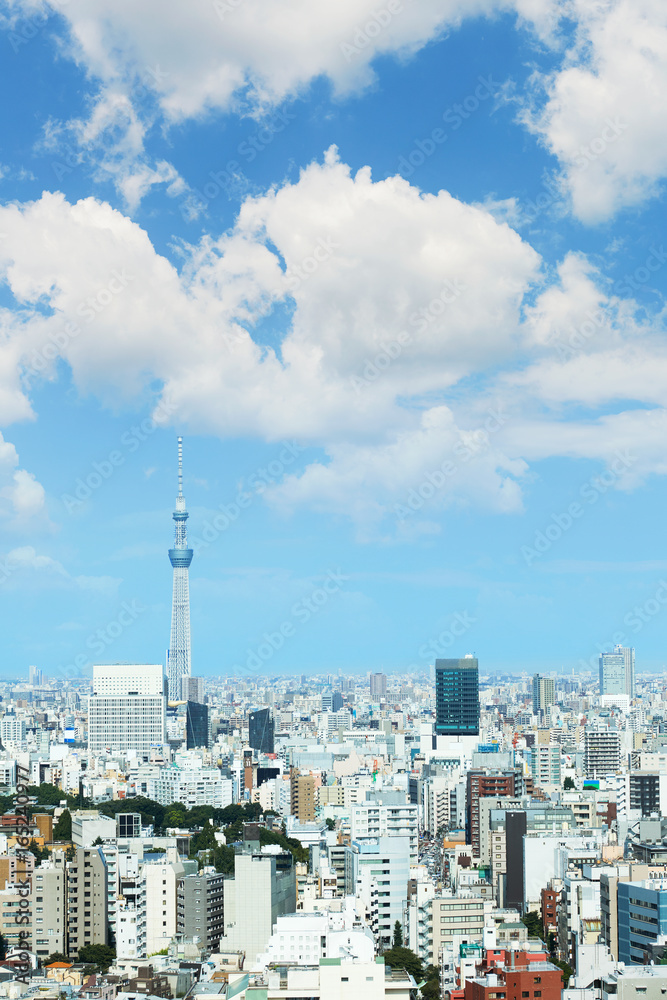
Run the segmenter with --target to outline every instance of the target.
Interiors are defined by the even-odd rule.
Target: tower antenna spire
[[[180,435],[178,438],[178,494],[179,498],[183,498],[183,480],[182,457],[182,445],[183,439]]]

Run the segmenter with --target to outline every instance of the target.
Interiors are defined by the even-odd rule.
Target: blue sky
[[[658,0],[477,0],[394,0],[380,5],[364,0],[199,0],[185,8],[149,0],[128,11],[106,0],[2,0],[3,145],[0,154],[0,538],[5,677],[23,676],[32,662],[53,676],[74,675],[103,660],[162,661],[169,633],[171,512],[176,490],[176,436],[185,438],[185,488],[196,555],[190,571],[194,674],[260,674],[423,670],[437,657],[477,653],[482,671],[585,670],[615,641],[636,646],[638,670],[665,666],[667,562],[663,554],[666,412],[664,147],[667,13]]]

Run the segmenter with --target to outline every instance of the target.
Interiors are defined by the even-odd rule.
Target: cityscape
[[[164,663],[98,663],[91,678],[50,679],[35,665],[24,679],[3,685],[0,731],[4,815],[0,837],[0,940],[5,953],[0,993],[108,1000],[148,997],[333,997],[354,996],[464,1000],[526,999],[597,1000],[617,992],[667,991],[667,826],[667,734],[664,716],[665,678],[636,671],[635,648],[619,645],[599,656],[599,677],[538,674],[482,682],[477,657],[435,658],[431,669],[419,675],[371,672],[366,676],[201,677],[192,672],[187,511],[183,487],[183,439],[178,437],[173,547],[168,550],[173,580],[170,642]]]
[[[0,1000],[667,1000],[667,266],[667,1],[639,0],[0,0],[0,622]]]

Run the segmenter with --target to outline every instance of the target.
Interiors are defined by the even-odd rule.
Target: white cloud
[[[48,23],[59,38],[60,50],[86,70],[90,82],[88,118],[68,123],[47,123],[46,137],[78,141],[80,151],[90,156],[98,177],[114,182],[131,210],[152,185],[169,183],[168,194],[184,185],[171,164],[155,164],[145,151],[147,134],[157,125],[169,125],[210,113],[236,111],[260,115],[307,89],[314,80],[325,76],[339,98],[369,86],[375,79],[373,64],[378,56],[409,57],[468,18],[513,12],[544,39],[556,32],[560,15],[558,0],[380,0],[271,0],[194,0],[186,5],[147,0],[138,5],[100,0],[6,0],[5,25],[17,27],[22,13],[43,26],[48,14],[59,14]]]
[[[22,533],[50,527],[45,504],[45,490],[32,473],[18,467],[19,458],[14,445],[6,441],[0,433],[0,527],[5,531]]]
[[[147,88],[156,96],[165,117],[172,122],[200,115],[208,109],[232,109],[241,97],[249,97],[255,108],[281,102],[323,75],[330,79],[337,94],[346,94],[373,81],[372,61],[380,54],[410,56],[447,29],[458,26],[463,19],[513,10],[543,33],[552,30],[559,10],[555,0],[383,0],[337,0],[272,0],[195,0],[186,6],[147,0],[140,4],[119,4],[106,0],[68,0],[67,4],[53,0],[50,6],[61,13],[69,28],[69,52],[105,87],[124,85],[142,97]],[[35,0],[24,0],[24,7],[35,8]]]
[[[33,546],[28,545],[12,549],[4,557],[0,557],[0,585],[7,586],[11,589],[28,584],[31,588],[38,586],[47,588],[54,587],[79,590],[105,596],[115,596],[122,580],[108,576],[96,577],[80,576],[72,577],[61,563],[49,556],[37,552]]]
[[[667,8],[662,0],[608,0],[596,4],[587,0],[573,0],[572,13],[577,23],[577,40],[556,72],[535,81],[546,89],[546,100],[524,117],[560,162],[570,192],[574,214],[586,223],[595,223],[608,218],[626,207],[640,204],[657,192],[667,171],[667,149],[663,140],[667,127],[667,106],[663,98],[667,84]]]
[[[51,378],[50,357],[64,357],[77,384],[114,406],[135,401],[162,381],[167,417],[181,427],[222,436],[253,435],[272,441],[293,438],[322,447],[324,455],[271,491],[271,501],[285,510],[301,504],[352,516],[371,532],[415,491],[434,508],[469,502],[496,511],[520,511],[528,461],[561,454],[609,462],[618,447],[639,447],[633,482],[664,468],[658,434],[651,433],[649,412],[661,405],[663,381],[662,316],[641,317],[635,304],[611,295],[601,276],[583,255],[569,254],[548,283],[536,252],[507,225],[480,206],[465,205],[448,194],[424,195],[400,177],[374,183],[366,167],[353,176],[332,149],[292,182],[245,201],[233,230],[182,250],[182,273],[157,254],[144,231],[117,211],[91,198],[70,206],[61,195],[46,194],[37,202],[0,208],[0,228],[8,234],[0,246],[0,270],[22,307],[9,330],[6,350]],[[252,338],[257,325],[278,304],[288,306],[279,348],[265,347]],[[449,460],[456,470],[426,498],[418,490]],[[22,482],[22,502],[30,503],[29,481]],[[638,401],[646,408],[632,412],[626,400]],[[586,410],[571,416],[570,403]]]
[[[0,248],[0,265],[15,296],[26,304],[47,301],[54,315],[33,314],[19,330],[29,364],[56,351],[69,362],[80,387],[98,391],[110,401],[136,396],[154,377],[164,379],[166,400],[193,427],[223,434],[256,433],[273,440],[292,435],[317,442],[353,437],[376,437],[419,422],[419,415],[396,406],[397,397],[441,392],[482,365],[500,363],[513,353],[522,295],[538,273],[539,257],[517,234],[481,209],[465,205],[446,193],[424,196],[399,177],[374,184],[366,168],[353,177],[331,150],[324,164],[311,164],[297,182],[245,202],[236,229],[216,240],[206,239],[188,254],[182,275],[155,253],[144,231],[107,205],[88,199],[71,206],[59,195],[44,195],[37,203],[0,209],[0,224],[9,235]],[[294,304],[294,320],[282,343],[280,355],[253,342],[248,330],[278,301]],[[401,356],[375,382],[364,374],[387,347]]]

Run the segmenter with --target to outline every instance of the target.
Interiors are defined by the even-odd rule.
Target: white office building
[[[160,664],[145,665],[113,664],[109,665],[95,665],[93,669],[93,693],[89,699],[89,752],[96,753],[133,751],[140,755],[148,755],[152,747],[164,745],[165,741],[166,681],[163,668]]]
[[[178,859],[176,849],[171,849],[166,856],[173,855],[173,860],[148,863],[144,865],[144,876],[146,891],[146,948],[148,956],[154,954],[168,947],[177,932],[177,880],[184,875],[185,867]]]
[[[231,778],[222,778],[218,767],[184,768],[174,764],[159,770],[158,776],[148,779],[148,797],[162,805],[169,805],[174,802],[183,803],[188,808],[209,805],[219,809],[232,804],[233,794],[233,783]]]
[[[357,918],[354,897],[347,897],[343,912],[299,912],[278,917],[266,953],[262,960],[264,964],[282,964],[311,965],[318,964],[322,958],[373,962],[375,947],[372,931]]]
[[[353,840],[351,846],[345,848],[345,878],[346,892],[354,892],[364,903],[370,914],[377,908],[376,935],[378,947],[390,948],[396,920],[404,927],[407,904],[407,888],[410,875],[410,838],[397,836]]]
[[[350,815],[351,840],[378,837],[405,837],[409,840],[411,862],[416,865],[418,858],[418,805],[407,802],[407,795],[402,792],[366,792],[366,800],[351,806]]]
[[[4,747],[8,744],[17,745],[21,745],[25,743],[26,739],[26,726],[25,719],[13,713],[7,713],[0,721],[0,738]]]

